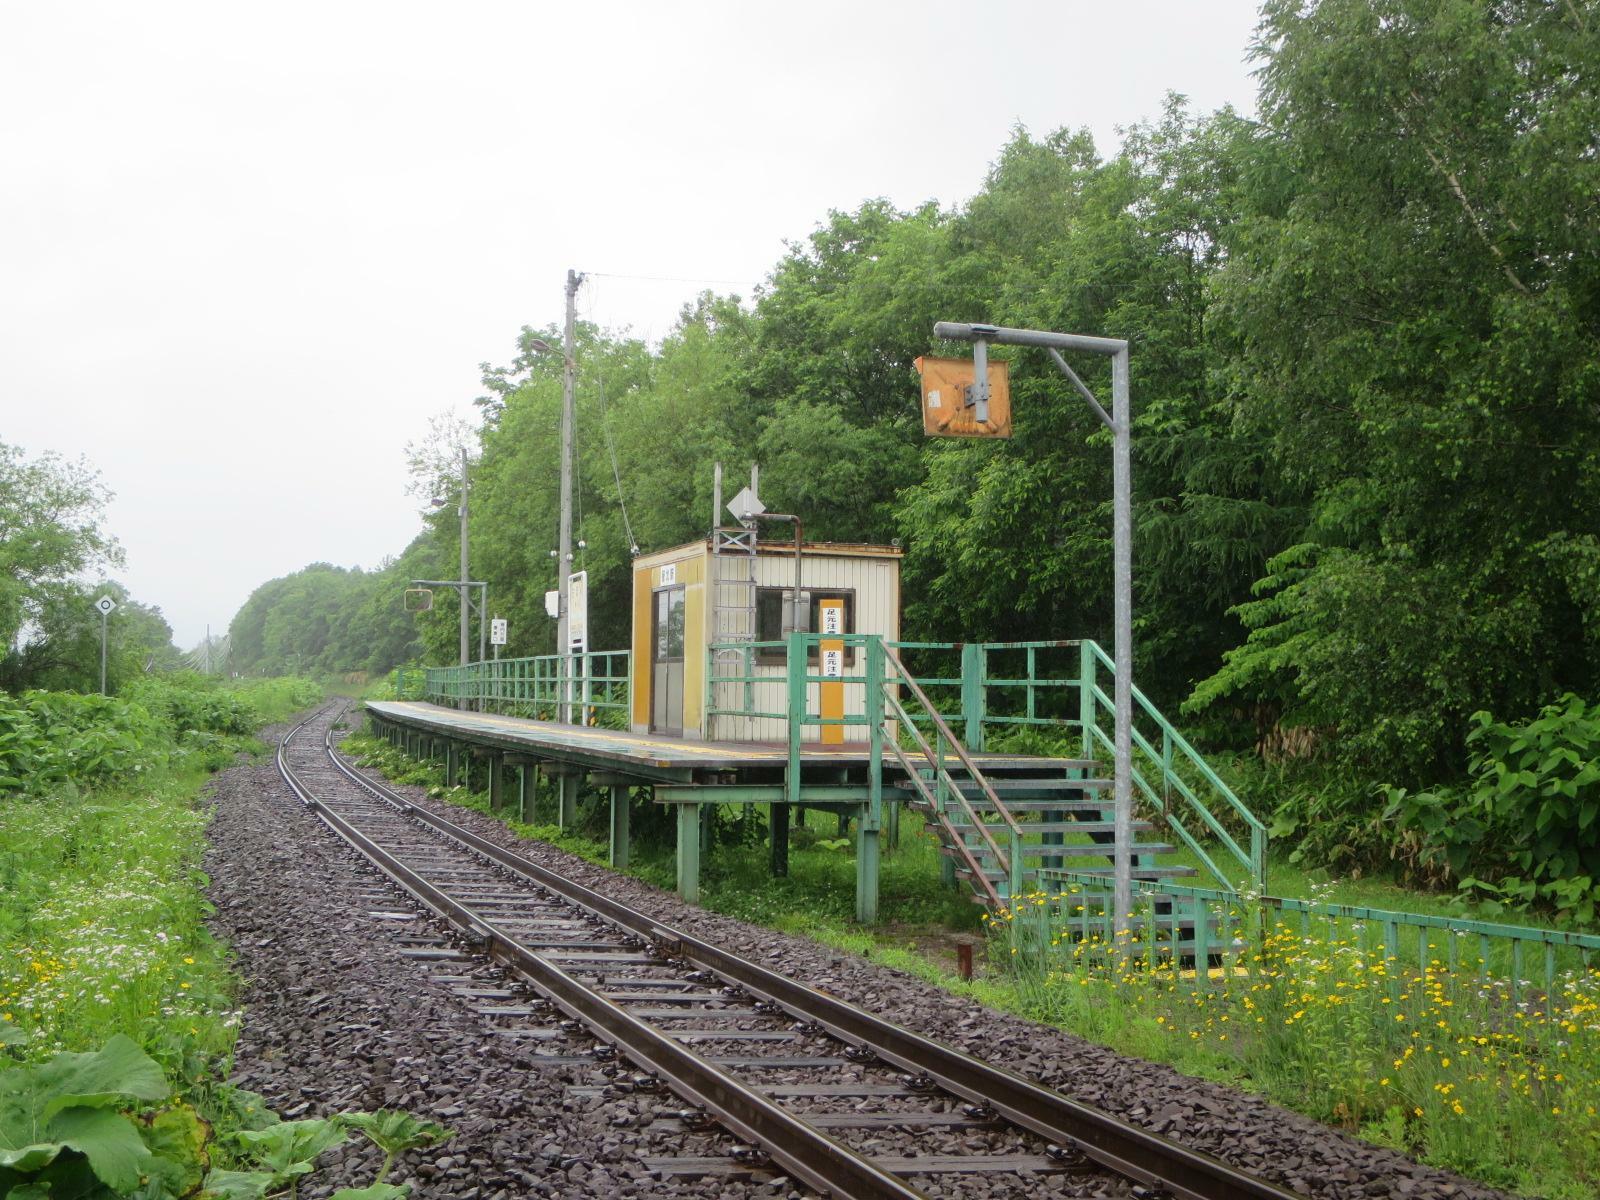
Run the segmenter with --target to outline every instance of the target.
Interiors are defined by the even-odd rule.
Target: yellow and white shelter
[[[703,740],[781,742],[786,736],[786,653],[779,645],[788,629],[797,568],[795,544],[785,541],[759,541],[747,530],[718,529],[706,539],[640,556],[634,561],[633,585],[631,730],[636,733],[659,733]],[[827,609],[842,615],[842,634],[878,634],[891,641],[900,638],[900,548],[862,543],[807,543],[799,551],[801,627],[822,633]],[[860,715],[866,706],[863,685],[845,685],[845,715]],[[847,648],[843,675],[859,674],[853,648]],[[714,697],[708,680],[732,677],[756,682],[717,682]],[[815,709],[817,684],[812,683],[808,703]],[[715,709],[743,709],[740,714],[716,713]],[[864,725],[844,727],[864,735]]]

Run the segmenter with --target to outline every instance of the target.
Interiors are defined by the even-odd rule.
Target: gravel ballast
[[[618,1070],[588,1056],[595,1043],[581,1032],[536,1046],[500,1034],[439,977],[442,969],[405,956],[397,925],[371,914],[406,907],[399,894],[293,799],[269,761],[238,766],[218,778],[208,860],[216,932],[231,941],[248,988],[233,1082],[261,1093],[285,1116],[321,1115],[349,1108],[401,1107],[449,1124],[459,1135],[443,1147],[409,1156],[402,1164],[418,1195],[488,1200],[521,1196],[804,1195],[787,1179],[656,1178],[639,1161],[646,1156],[727,1155],[736,1143],[721,1133],[688,1133],[672,1121],[651,1122],[651,1111],[682,1106],[669,1095],[617,1094]],[[1490,1197],[1502,1194],[1376,1148],[1254,1097],[1113,1052],[1063,1032],[992,1011],[910,976],[819,945],[684,905],[672,894],[595,866],[548,845],[519,840],[499,822],[401,786],[408,799],[526,857],[670,923],[905,1025],[1313,1197]],[[356,1140],[328,1156],[306,1195],[370,1181],[382,1155]],[[984,1196],[982,1180],[961,1176],[929,1191]],[[1066,1179],[1038,1178],[1041,1193],[1078,1192]],[[495,968],[457,963],[448,970],[492,977]]]
[[[783,934],[683,903],[675,894],[593,864],[546,843],[522,840],[496,819],[428,796],[422,787],[395,787],[409,800],[533,861],[675,926],[910,1028],[1306,1195],[1341,1200],[1379,1196],[1436,1197],[1452,1200],[1492,1200],[1506,1193],[1378,1147],[1251,1094],[1183,1075],[1167,1066],[1125,1056],[1061,1030],[996,1011],[907,974],[802,938]]]
[[[785,1196],[797,1193],[790,1180],[748,1185],[731,1180],[655,1179],[638,1160],[645,1155],[726,1154],[735,1143],[719,1132],[691,1135],[632,1127],[653,1107],[682,1107],[669,1094],[607,1097],[617,1069],[587,1057],[596,1043],[579,1032],[565,1043],[530,1045],[498,1034],[463,998],[429,977],[439,969],[404,956],[392,930],[368,913],[406,908],[396,892],[290,796],[270,761],[235,767],[217,779],[207,861],[215,933],[231,941],[245,985],[243,1021],[231,1083],[260,1093],[284,1117],[321,1116],[348,1109],[403,1108],[452,1127],[458,1135],[444,1146],[405,1156],[398,1179],[409,1179],[419,1196],[479,1200],[503,1200],[523,1196]],[[322,1158],[323,1166],[300,1191],[309,1197],[371,1182],[382,1156],[358,1137]],[[580,1060],[553,1066],[533,1062],[534,1052]]]

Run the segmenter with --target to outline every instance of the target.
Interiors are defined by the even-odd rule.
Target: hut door
[[[685,588],[669,587],[654,592],[651,731],[676,735],[681,734],[683,722],[685,628]]]

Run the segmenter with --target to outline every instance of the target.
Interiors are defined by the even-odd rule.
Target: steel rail
[[[326,708],[296,726],[278,743],[277,769],[298,799],[328,826],[434,914],[467,931],[483,949],[521,973],[569,1017],[583,1023],[644,1068],[666,1080],[677,1094],[711,1112],[730,1131],[761,1149],[787,1174],[830,1196],[848,1200],[918,1200],[923,1194],[849,1147],[826,1135],[624,1010],[408,868],[316,797],[286,761],[286,746]],[[331,726],[323,742],[329,758],[347,776],[366,782],[345,769],[331,745]],[[416,818],[420,811],[406,806],[402,814]]]
[[[331,739],[324,744],[334,766],[368,792],[514,873],[560,896],[589,913],[668,949],[671,953],[785,1009],[799,1019],[819,1024],[844,1041],[869,1048],[882,1059],[910,1072],[927,1075],[947,1091],[975,1103],[986,1104],[1010,1122],[1062,1146],[1078,1149],[1093,1162],[1184,1200],[1305,1200],[1301,1195],[1248,1174],[1216,1158],[1187,1147],[869,1013],[670,926],[512,852],[407,800],[394,790],[351,767],[332,749]]]

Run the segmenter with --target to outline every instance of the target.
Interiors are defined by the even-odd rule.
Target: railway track
[[[660,1175],[730,1175],[768,1168],[836,1197],[907,1198],[922,1196],[916,1181],[937,1178],[942,1192],[971,1190],[984,1196],[1123,1192],[1198,1200],[1292,1200],[1295,1194],[910,1031],[779,973],[705,942],[501,848],[404,798],[346,763],[333,748],[333,730],[345,707],[331,704],[291,730],[278,745],[277,768],[296,797],[415,902],[451,926],[472,950],[497,962],[512,985],[461,975],[456,987],[508,1036],[557,1039],[583,1028],[601,1043],[597,1055],[631,1063],[630,1089],[666,1088],[689,1107],[667,1117],[691,1131],[717,1124],[748,1145],[731,1154],[665,1157],[648,1161]],[[415,956],[451,956],[422,948]]]

